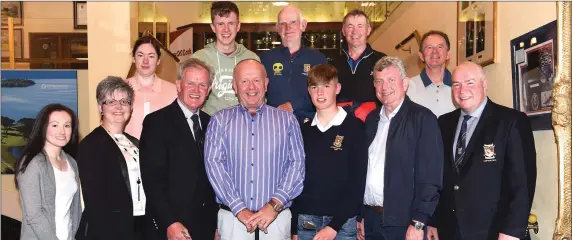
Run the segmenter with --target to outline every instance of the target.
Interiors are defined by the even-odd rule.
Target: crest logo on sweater
[[[342,148],[342,144],[344,137],[345,136],[342,136],[336,135],[335,139],[332,146],[331,147],[332,149],[336,151],[343,150]]]
[[[277,76],[282,75],[281,73],[283,69],[283,64],[281,63],[274,63],[272,69],[273,67],[274,75]]]

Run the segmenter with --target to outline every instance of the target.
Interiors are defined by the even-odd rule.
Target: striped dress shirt
[[[259,107],[254,115],[250,114],[244,106],[239,104],[220,111],[213,115],[207,129],[205,143],[205,165],[208,177],[213,187],[217,197],[217,202],[228,206],[235,215],[244,208],[254,211],[259,211],[272,197],[278,200],[286,207],[291,206],[291,201],[302,192],[305,169],[305,157],[300,127],[294,115],[264,104]]]

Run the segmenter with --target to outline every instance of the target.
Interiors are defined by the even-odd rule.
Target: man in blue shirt
[[[274,107],[294,113],[299,122],[303,122],[313,118],[315,111],[307,90],[308,85],[307,80],[307,74],[311,67],[320,64],[327,63],[325,55],[318,51],[310,48],[303,47],[301,39],[302,35],[306,27],[307,23],[302,17],[301,11],[294,7],[289,6],[282,9],[278,14],[277,27],[277,31],[281,37],[283,46],[275,48],[262,54],[260,58],[266,70],[269,80],[267,96],[267,104]]]
[[[218,230],[222,239],[254,240],[255,236],[254,232],[257,227],[266,233],[260,233],[260,240],[290,239],[291,215],[289,208],[293,199],[301,193],[303,188],[305,157],[300,127],[293,114],[264,104],[264,96],[268,82],[264,68],[258,61],[252,59],[239,62],[233,72],[233,87],[236,91],[240,104],[219,111],[212,116],[206,135],[205,146],[205,165],[208,177],[217,196],[217,202],[222,205],[218,215]]]

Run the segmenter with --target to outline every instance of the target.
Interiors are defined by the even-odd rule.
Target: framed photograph
[[[15,53],[15,58],[23,58],[23,33],[22,29],[14,29],[14,33]],[[9,38],[8,33],[8,29],[7,28],[3,28],[1,32],[1,46],[2,56],[5,57],[9,56],[9,44],[8,40]]]
[[[74,17],[74,29],[87,29],[87,2],[85,1],[74,1],[73,3]]]
[[[1,4],[2,25],[7,27],[8,21],[8,17],[13,17],[14,19],[14,25],[23,25],[23,2],[21,1],[2,1]]]
[[[494,63],[495,59],[496,37],[496,16],[497,2],[486,2],[464,1],[458,3],[458,31],[457,35],[458,49],[458,63],[469,61],[477,63],[482,66],[485,66]]]
[[[514,108],[527,114],[531,120],[533,130],[550,130],[552,125],[551,122],[551,112],[553,104],[552,97],[552,90],[556,69],[556,63],[558,48],[557,41],[557,23],[554,21],[543,26],[514,39],[510,41],[511,47],[511,55],[513,86],[513,106]]]

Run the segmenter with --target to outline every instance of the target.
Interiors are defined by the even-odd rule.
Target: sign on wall
[[[2,174],[13,174],[14,164],[15,160],[20,157],[24,146],[31,132],[36,116],[43,107],[52,103],[59,103],[69,107],[77,114],[78,112],[77,71],[45,71],[23,70],[2,70],[1,73],[1,141],[1,170]]]

